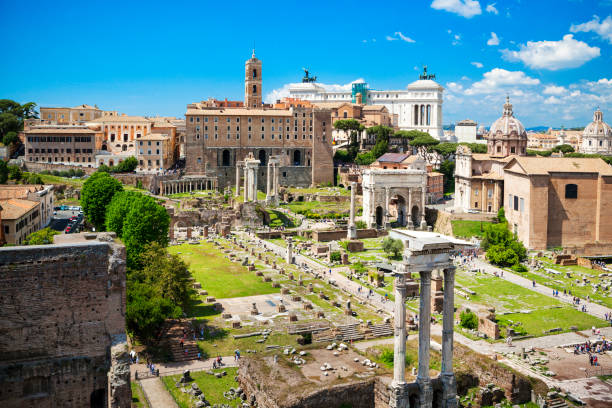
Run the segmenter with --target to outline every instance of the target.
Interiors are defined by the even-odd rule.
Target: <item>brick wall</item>
[[[106,406],[109,391],[107,373],[111,366],[110,345],[125,343],[125,250],[123,246],[94,240],[90,242],[41,246],[0,248],[0,330],[3,334],[0,338],[0,407],[63,407]],[[129,371],[119,390],[112,390],[119,398],[112,406],[130,407]]]

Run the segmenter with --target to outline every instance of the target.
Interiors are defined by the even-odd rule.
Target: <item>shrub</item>
[[[527,272],[528,270],[528,268],[524,265],[519,263],[516,263],[510,268],[514,271],[520,273]]]
[[[357,229],[365,229],[367,228],[367,224],[363,221],[360,220],[355,222],[355,225]]]
[[[340,262],[341,260],[341,253],[338,251],[334,251],[330,253],[330,261],[333,262]]]
[[[390,237],[386,237],[382,242],[382,247],[383,251],[387,253],[389,257],[398,258],[404,250],[404,243],[399,239],[394,239]]]
[[[471,312],[468,308],[460,314],[460,326],[469,329],[477,329],[478,325],[478,318],[475,313]]]

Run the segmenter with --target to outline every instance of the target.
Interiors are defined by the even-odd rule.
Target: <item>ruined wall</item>
[[[109,242],[99,242],[92,233],[94,241],[86,242],[38,246],[0,248],[0,366],[0,407],[105,407],[109,402],[108,394],[114,394],[112,407],[129,407],[131,403],[129,376],[129,366],[116,366],[111,388],[107,374],[111,366],[110,344],[125,345],[125,247]]]
[[[68,171],[72,169],[75,170],[82,170],[87,174],[91,174],[97,170],[97,168],[84,166],[72,165],[59,164],[39,162],[34,162],[27,161],[25,164],[26,170],[29,172],[39,173],[43,171]],[[90,163],[90,165],[94,165],[94,163]]]
[[[343,229],[342,230],[324,231],[313,231],[312,235],[312,239],[319,242],[326,242],[336,240],[342,240],[347,238],[347,230]],[[374,238],[378,237],[378,233],[376,229],[357,229],[357,239]]]

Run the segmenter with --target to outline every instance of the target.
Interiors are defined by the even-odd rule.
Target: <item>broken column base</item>
[[[417,378],[416,382],[419,388],[419,408],[432,408],[433,396],[433,390],[430,378]]]
[[[438,406],[445,408],[455,408],[458,406],[457,397],[457,389],[456,380],[454,374],[441,374],[440,377],[443,386],[443,390],[440,402]]]
[[[407,383],[391,383],[391,395],[389,403],[389,408],[410,408],[409,402],[409,398],[407,390]]]

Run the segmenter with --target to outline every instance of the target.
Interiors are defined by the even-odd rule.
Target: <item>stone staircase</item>
[[[174,320],[168,322],[168,326],[163,340],[167,345],[172,355],[173,361],[178,362],[188,361],[197,359],[198,351],[197,345],[193,338],[192,329],[190,323],[185,320]],[[181,348],[180,341],[183,337],[183,330],[185,330],[187,334],[186,338],[182,347]]]
[[[569,407],[565,400],[559,397],[555,397],[551,398],[547,398],[546,403],[548,408],[565,408]]]
[[[358,324],[351,324],[347,325],[339,326],[336,328],[338,333],[335,338],[338,340],[346,341],[357,340],[361,340],[365,338],[364,334],[360,333],[358,329]]]
[[[392,336],[394,335],[394,331],[392,327],[389,323],[384,323],[380,324],[377,324],[370,327],[372,337],[385,337]]]

